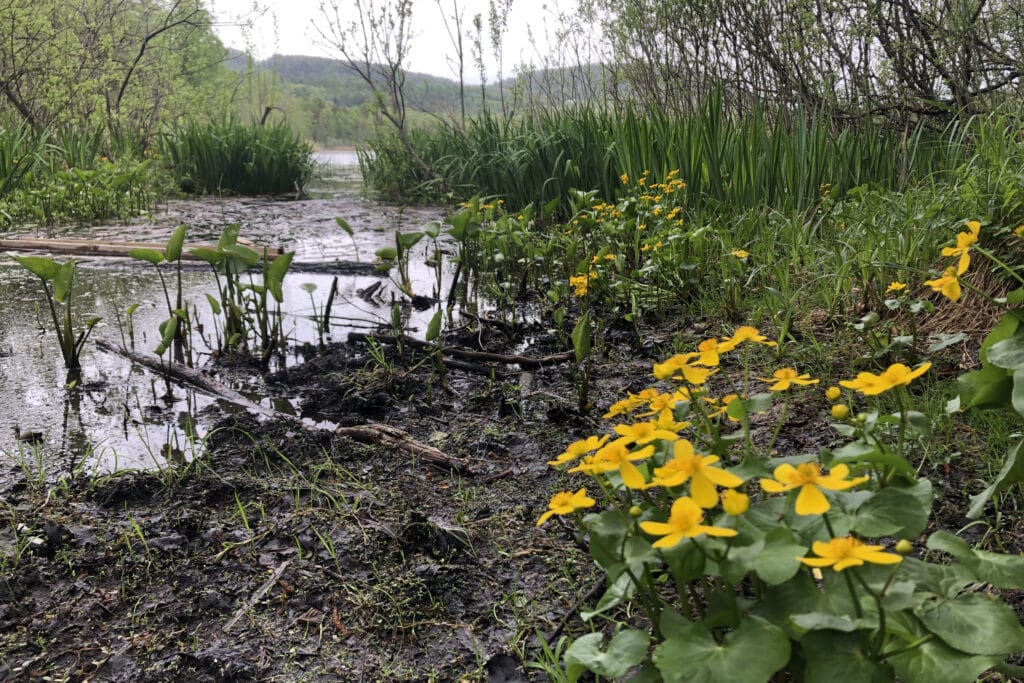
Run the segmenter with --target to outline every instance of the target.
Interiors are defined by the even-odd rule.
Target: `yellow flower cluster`
[[[569,277],[569,284],[574,290],[575,296],[580,297],[584,296],[588,291],[590,282],[598,276],[597,272],[593,270],[585,274],[574,275]]]

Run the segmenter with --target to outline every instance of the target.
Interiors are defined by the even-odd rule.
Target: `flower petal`
[[[795,511],[798,515],[812,515],[823,514],[830,509],[830,504],[820,489],[813,485],[805,484],[801,488],[796,500]]]

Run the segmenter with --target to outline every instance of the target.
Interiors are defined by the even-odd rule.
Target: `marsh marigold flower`
[[[704,517],[703,510],[695,501],[688,497],[682,497],[675,500],[672,506],[670,516],[667,522],[640,522],[641,529],[647,534],[663,537],[652,543],[655,548],[669,548],[675,546],[685,538],[691,538],[702,535],[726,537],[736,536],[738,532],[733,529],[711,526],[701,524]]]
[[[554,515],[567,515],[579,510],[591,507],[595,505],[595,500],[587,496],[585,488],[581,488],[574,493],[566,491],[556,493],[551,499],[548,506],[548,510],[543,513],[537,522],[537,526],[541,525]]]
[[[846,490],[867,481],[869,477],[865,476],[848,479],[850,469],[844,464],[837,465],[826,475],[821,472],[820,466],[816,463],[802,463],[795,467],[787,463],[776,467],[773,473],[774,479],[761,479],[760,483],[763,490],[769,493],[783,493],[797,488],[801,489],[796,500],[795,510],[798,515],[807,515],[822,514],[830,510],[830,504],[821,489],[836,490]]]
[[[769,390],[779,392],[788,390],[793,385],[803,386],[817,384],[820,380],[811,378],[809,374],[799,374],[797,370],[793,368],[782,368],[774,372],[772,378],[757,378],[762,381],[769,382],[774,382],[769,388]]]
[[[899,555],[882,551],[884,546],[880,545],[869,545],[851,536],[834,538],[827,542],[817,541],[812,544],[812,550],[819,557],[807,557],[799,558],[802,563],[812,567],[829,567],[838,572],[848,568],[862,565],[866,562],[877,564],[898,564],[903,558]]]
[[[556,459],[547,463],[553,466],[557,466],[569,463],[576,460],[582,456],[596,450],[604,445],[610,439],[609,435],[605,435],[601,437],[593,436],[577,441],[569,445],[564,452],[555,457]]]
[[[718,348],[719,352],[733,350],[743,342],[751,342],[761,344],[768,346],[777,346],[777,342],[769,340],[756,328],[751,326],[741,326],[735,330],[733,335],[727,339],[723,339]]]
[[[898,281],[892,281],[888,286],[885,293],[891,293],[898,292],[906,288],[907,286],[906,284]]]
[[[729,252],[731,256],[741,259],[746,259],[751,255],[746,250],[740,249],[734,249]]]
[[[667,461],[664,466],[655,468],[651,486],[676,487],[690,480],[690,497],[702,508],[712,508],[719,502],[716,487],[735,488],[743,483],[742,478],[713,465],[721,459],[714,455],[704,455],[695,453],[692,443],[684,438],[673,443],[673,458]]]
[[[951,266],[946,268],[942,276],[936,279],[924,281],[923,284],[929,287],[934,291],[940,293],[952,301],[956,302],[961,298],[962,292],[955,266]]]
[[[649,445],[636,451],[631,451],[628,447],[625,439],[616,439],[598,450],[593,457],[586,458],[576,467],[569,470],[569,472],[581,472],[591,475],[618,471],[627,488],[638,490],[646,487],[647,483],[644,476],[632,462],[648,459],[654,452],[654,447]]]
[[[836,386],[832,386],[825,390],[827,391],[825,393],[827,399],[831,401],[836,401],[841,397],[842,393],[840,389]]]
[[[850,411],[849,407],[843,404],[836,404],[831,407],[830,413],[833,418],[839,420],[847,418],[849,415]]]
[[[653,366],[653,374],[658,379],[682,379],[692,385],[703,385],[716,370],[698,367],[694,367],[695,359],[701,355],[697,353],[687,353],[674,355],[662,363],[658,363]]]
[[[666,429],[661,429],[656,422],[649,421],[630,424],[622,424],[614,426],[614,430],[621,438],[619,440],[626,444],[633,443],[640,445],[644,445],[658,439],[673,441],[680,437],[674,432]]]
[[[957,246],[943,248],[940,253],[944,256],[959,256],[959,261],[956,270],[956,274],[963,274],[969,268],[970,258],[969,250],[977,241],[981,226],[978,221],[968,221],[968,232],[962,232],[957,234]]]
[[[925,362],[913,370],[901,363],[892,364],[880,376],[867,372],[860,372],[854,380],[845,380],[838,382],[841,386],[855,390],[865,395],[878,395],[895,387],[908,384],[928,370],[931,366],[931,362]]]
[[[723,509],[728,515],[737,517],[745,513],[749,508],[750,501],[749,496],[733,489],[729,489],[721,492],[721,501]]]

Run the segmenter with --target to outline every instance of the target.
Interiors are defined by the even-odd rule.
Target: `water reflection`
[[[17,451],[14,429],[43,432],[43,449],[52,460],[88,458],[90,468],[159,467],[178,457],[189,457],[189,434],[204,435],[210,419],[190,417],[211,413],[212,399],[194,390],[173,386],[169,394],[165,381],[88,342],[83,353],[81,374],[70,387],[39,281],[4,254],[0,254],[0,453]],[[366,329],[390,320],[392,301],[402,297],[388,278],[367,267],[353,269],[347,266],[358,257],[366,263],[378,247],[393,244],[395,230],[415,230],[443,215],[441,208],[383,206],[363,197],[354,151],[317,153],[326,170],[313,188],[313,199],[281,202],[258,198],[210,198],[168,201],[152,214],[124,224],[60,230],[24,230],[25,236],[66,237],[163,243],[179,223],[190,225],[185,245],[216,241],[226,224],[241,223],[241,235],[259,244],[297,252],[284,288],[284,330],[293,347],[304,343],[317,344],[321,335],[313,315],[322,312],[335,277],[338,289],[325,341],[342,340],[353,329]],[[158,324],[168,317],[162,286],[151,265],[125,259],[76,257],[75,321],[102,316],[94,334],[152,354],[159,341]],[[205,294],[217,294],[211,269],[195,262],[182,269],[183,296],[196,316],[194,343],[200,365],[211,360],[215,322]],[[434,294],[434,271],[422,264],[433,245],[428,239],[417,245],[409,272],[417,294]],[[422,331],[433,312],[406,308],[409,325]],[[289,396],[263,402],[285,412],[296,412]],[[354,229],[354,240],[342,232],[334,219],[342,215]],[[132,315],[127,312],[130,305],[139,304]],[[276,362],[295,362],[294,356]]]

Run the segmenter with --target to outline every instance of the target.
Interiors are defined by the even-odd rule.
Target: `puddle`
[[[352,262],[371,263],[379,246],[393,245],[395,230],[412,231],[444,216],[443,207],[399,207],[379,204],[364,197],[354,152],[317,152],[322,171],[310,190],[311,199],[278,202],[259,198],[207,198],[166,201],[148,215],[128,223],[82,228],[23,231],[3,235],[155,242],[161,246],[179,223],[190,226],[185,243],[216,242],[226,224],[241,223],[241,236],[261,245],[297,252],[284,285],[284,325],[290,344],[285,364],[298,362],[297,351],[304,344],[316,344],[319,336],[312,312],[323,309],[334,278],[338,277],[338,292],[333,303],[331,329],[325,340],[343,340],[351,330],[368,330],[391,320],[392,301],[402,298],[390,278],[367,267],[351,267]],[[195,431],[202,436],[213,400],[205,394],[175,386],[169,397],[163,380],[115,355],[97,349],[91,338],[82,354],[82,374],[75,389],[66,388],[66,374],[39,281],[13,261],[8,252],[0,254],[0,455],[32,454],[34,448],[15,440],[15,429],[42,434],[41,450],[57,476],[62,468],[85,461],[89,470],[106,471],[118,468],[151,468],[168,466],[161,449],[169,442],[189,455],[186,434],[195,415]],[[131,304],[140,304],[131,319],[136,350],[152,354],[158,342],[157,326],[167,315],[163,289],[152,265],[121,258],[76,257],[74,304],[81,318],[103,317],[92,335],[120,342],[131,337],[124,313]],[[212,270],[201,262],[183,269],[183,297],[199,312],[199,322],[209,335],[214,325],[205,293],[217,294]],[[431,297],[436,287],[434,271],[423,264],[434,247],[427,237],[415,247],[409,271],[415,293]],[[418,311],[407,305],[402,312],[408,328],[423,333],[433,310]],[[294,410],[286,396],[262,401],[276,409]],[[343,217],[355,231],[352,239],[337,226],[336,217]],[[253,395],[262,395],[260,386],[238,387]],[[193,343],[200,354],[209,350],[198,338]],[[359,295],[374,287],[373,297]]]

